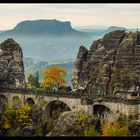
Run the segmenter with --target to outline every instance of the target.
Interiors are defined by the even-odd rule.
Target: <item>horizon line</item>
[[[16,23],[16,24],[13,28],[9,28],[5,29],[0,28],[0,31],[5,31],[14,29],[19,23],[26,21],[34,21],[45,20],[49,20],[47,21],[51,20],[55,20],[61,22],[70,22],[73,29],[74,28],[90,28],[91,30],[92,26],[94,29],[95,27],[98,28],[108,28],[112,26],[126,28],[131,29],[135,29],[140,28],[140,27],[135,26],[137,27],[132,27],[131,25],[131,27],[116,25],[72,25],[72,22],[69,20],[62,20],[54,18],[47,19],[43,18],[45,19],[42,18],[40,19],[32,19],[22,20]]]

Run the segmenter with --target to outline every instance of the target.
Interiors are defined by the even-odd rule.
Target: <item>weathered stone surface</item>
[[[136,121],[131,121],[129,128],[133,136],[139,136],[140,134],[140,120],[134,120]]]
[[[65,112],[62,114],[61,115],[58,119],[56,124],[53,130],[48,134],[45,136],[83,136],[84,126],[80,126],[78,122],[79,122],[78,119],[79,121],[79,116],[78,112],[68,111],[66,112]],[[87,122],[87,124],[86,122],[87,126],[91,126],[96,124],[97,121],[91,117]]]
[[[75,89],[79,88],[78,85],[79,81],[83,86],[85,85],[81,83],[86,83],[88,79],[87,76],[88,76],[87,72],[89,71],[86,71],[87,65],[86,61],[87,61],[88,50],[83,46],[81,46],[79,50],[79,52],[77,56],[77,60],[74,67],[74,72],[73,85]],[[84,68],[85,69],[84,73],[79,71],[81,69]],[[85,81],[82,81],[83,80]]]
[[[73,80],[72,78],[73,89],[75,90],[80,89],[84,89],[89,92],[95,94],[114,94],[118,92],[118,91],[123,92],[135,92],[136,90],[136,82],[137,84],[137,90],[139,90],[140,88],[139,89],[140,84],[138,84],[139,79],[138,78],[140,75],[140,41],[140,32],[132,33],[133,32],[127,33],[126,34],[124,30],[117,30],[106,34],[103,38],[93,42],[93,43],[90,48],[90,50],[88,50],[84,47],[80,47],[74,67]]]
[[[21,88],[25,87],[25,79],[23,63],[23,55],[22,50],[19,44],[12,39],[8,39],[6,40],[0,44],[0,85],[1,87],[12,88]]]
[[[31,126],[27,126],[23,128],[21,136],[24,137],[30,137],[35,136],[35,129]]]

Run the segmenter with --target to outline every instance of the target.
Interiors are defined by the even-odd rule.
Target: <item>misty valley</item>
[[[19,22],[13,29],[0,31],[0,116],[0,136],[17,136],[28,137],[41,136],[45,137],[54,136],[135,136],[140,136],[140,56],[140,33],[138,29],[115,26],[83,26],[73,27],[71,21],[60,21],[55,19],[51,20],[41,20],[27,20]]]
[[[23,22],[17,24],[16,27],[10,30],[1,31],[0,34],[0,40],[1,42],[6,39],[8,38],[12,38],[18,42],[22,47],[22,48],[24,55],[24,60],[25,72],[26,80],[30,73],[35,74],[36,71],[39,71],[40,82],[42,80],[43,70],[48,67],[48,68],[52,66],[52,65],[56,65],[64,67],[68,71],[67,75],[66,80],[67,78],[68,85],[71,85],[72,73],[73,65],[77,55],[78,50],[81,45],[85,46],[89,49],[93,42],[93,41],[98,39],[100,38],[107,33],[114,30],[120,29],[128,31],[134,31],[137,29],[129,29],[122,27],[113,26],[109,27],[95,27],[75,27],[75,29],[72,28],[70,22],[63,22],[55,20],[37,20],[33,21],[21,21]]]

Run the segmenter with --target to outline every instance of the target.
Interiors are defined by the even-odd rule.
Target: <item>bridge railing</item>
[[[131,104],[140,104],[140,97],[130,98],[132,99],[126,98],[122,98],[117,96],[111,95],[97,95],[99,96],[95,95],[90,95],[86,96],[83,96],[81,97],[84,102],[91,103],[96,101],[103,102],[101,101],[110,102],[120,103]]]
[[[28,94],[40,95],[45,96],[58,97],[59,99],[59,97],[74,98],[82,98],[80,97],[84,96],[82,92],[76,92],[78,93],[71,91],[72,92],[64,91],[60,91],[46,90],[42,90],[44,89],[40,90],[33,89],[23,88],[0,88],[0,92],[8,92],[12,93],[25,94],[25,95]]]
[[[52,97],[61,98],[59,97],[70,98],[80,98],[84,100],[87,100],[91,102],[91,100],[93,101],[95,99],[101,99],[105,101],[114,101],[118,102],[129,101],[132,99],[122,98],[118,96],[110,95],[95,95],[81,91],[57,91],[49,90],[37,89],[39,90],[35,89],[21,88],[0,88],[0,92],[8,92],[12,93],[25,94],[25,95],[28,94],[40,95],[45,96]],[[140,102],[140,97],[138,97],[133,99],[133,102]]]

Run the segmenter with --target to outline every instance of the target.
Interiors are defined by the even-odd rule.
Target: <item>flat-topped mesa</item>
[[[72,81],[74,91],[75,90],[83,88],[84,89],[88,92],[95,94],[115,94],[118,92],[135,92],[139,90],[139,86],[138,83],[139,79],[138,78],[140,74],[140,40],[140,32],[132,33],[133,32],[127,33],[126,34],[124,30],[117,30],[106,34],[103,38],[93,42],[91,46],[89,52],[86,48],[82,49],[80,47],[74,67],[74,73]],[[81,57],[78,56],[83,56]]]
[[[9,88],[24,88],[25,86],[25,79],[23,63],[23,55],[22,50],[19,44],[12,39],[10,38],[0,44],[0,87]]]
[[[51,32],[49,31],[54,32],[61,31],[66,32],[72,29],[71,24],[71,22],[69,21],[63,21],[65,22],[60,21],[53,19],[55,20],[29,20],[23,21],[17,24],[17,26],[13,29],[18,32],[23,31],[24,28],[24,31],[28,31],[29,33],[29,31],[36,32],[44,31],[48,30],[46,31]]]

